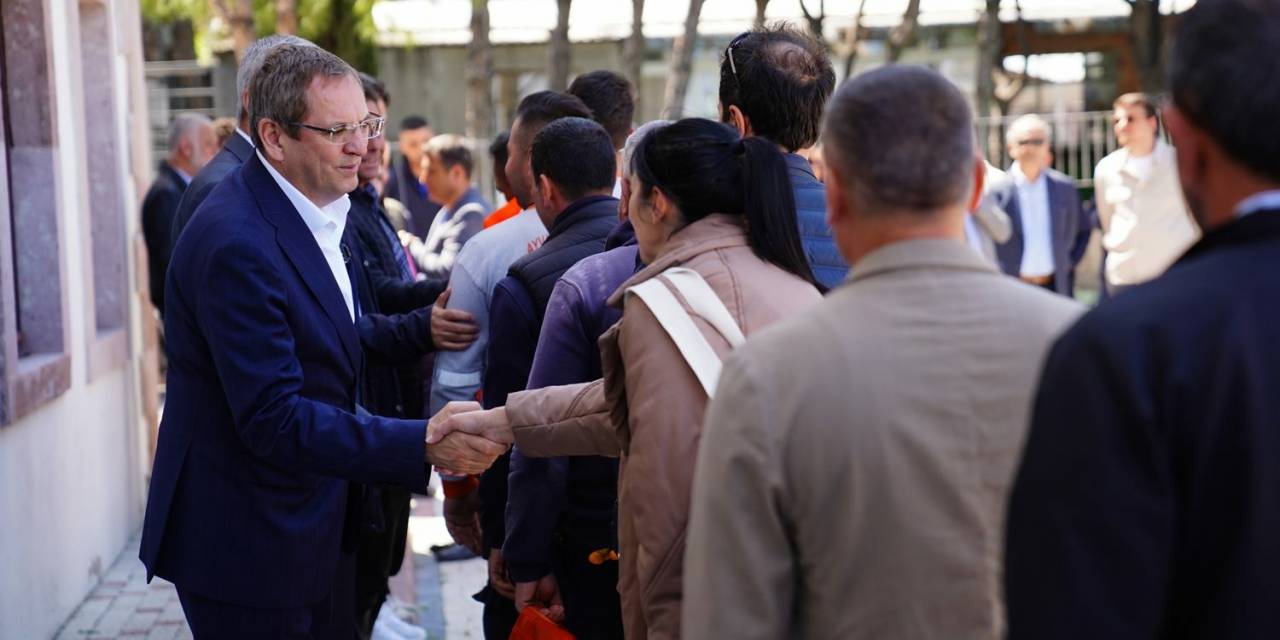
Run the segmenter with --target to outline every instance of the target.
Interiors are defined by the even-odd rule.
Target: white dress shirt
[[[258,151],[259,159],[293,205],[312,234],[328,265],[347,306],[351,319],[355,321],[355,309],[352,286],[341,248],[341,239],[345,226],[350,205],[349,197],[345,194],[336,200],[320,207],[310,200],[284,178]]]
[[[1052,275],[1056,272],[1052,240],[1052,222],[1048,189],[1048,179],[1042,170],[1034,181],[1029,181],[1015,162],[1008,172],[1015,185],[1022,225],[1023,243],[1023,254],[1019,275],[1033,277]]]

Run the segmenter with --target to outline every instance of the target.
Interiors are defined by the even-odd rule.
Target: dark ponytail
[[[639,143],[632,158],[632,171],[647,192],[652,187],[660,188],[676,205],[688,224],[714,213],[738,214],[743,216],[749,245],[757,256],[818,286],[801,245],[794,196],[784,156],[774,144],[762,138],[739,138],[736,131],[723,124],[700,118],[688,118],[652,132]]]

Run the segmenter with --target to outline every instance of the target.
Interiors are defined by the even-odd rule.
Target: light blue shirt
[[[1237,218],[1242,218],[1262,210],[1271,210],[1280,209],[1280,190],[1273,190],[1256,193],[1243,201],[1237,206],[1235,213]]]
[[[514,217],[471,237],[458,254],[450,276],[451,295],[447,307],[465,310],[475,316],[478,332],[476,340],[464,351],[441,351],[436,354],[429,404],[430,415],[437,413],[447,402],[473,400],[481,385],[489,338],[489,308],[495,286],[507,274],[511,264],[537,247],[548,233],[535,209],[529,208]]]
[[[1023,254],[1019,275],[1035,277],[1053,275],[1056,271],[1053,253],[1052,238],[1052,222],[1048,189],[1048,180],[1043,170],[1034,181],[1029,181],[1015,162],[1009,171],[1015,185],[1022,225],[1023,245]]]

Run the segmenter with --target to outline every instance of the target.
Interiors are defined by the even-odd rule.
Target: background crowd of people
[[[394,162],[383,134],[389,96],[382,83],[301,38],[274,35],[253,44],[238,71],[242,113],[219,151],[213,122],[195,115],[174,119],[166,162],[143,207],[153,301],[163,317],[169,379],[140,554],[150,574],[174,581],[195,637],[421,637],[387,612],[387,579],[402,563],[411,492],[424,493],[433,467],[441,474],[447,527],[457,544],[488,560],[484,637],[503,638],[534,612],[580,638],[1263,637],[1277,627],[1277,420],[1275,324],[1280,258],[1280,86],[1257,60],[1280,54],[1280,7],[1263,0],[1202,0],[1182,17],[1172,55],[1170,100],[1129,93],[1115,99],[1113,123],[1120,149],[1098,163],[1093,206],[1051,164],[1051,125],[1033,114],[1014,121],[1005,134],[1012,165],[994,168],[979,153],[968,100],[935,70],[897,65],[864,72],[838,86],[823,44],[786,25],[755,28],[730,42],[720,64],[720,118],[634,123],[634,86],[609,70],[579,75],[565,92],[539,91],[521,100],[509,128],[485,152],[413,115],[401,123]],[[1096,229],[1101,236],[1103,299],[1092,311],[1072,298],[1078,266]],[[480,152],[491,155],[498,206],[474,186]]]

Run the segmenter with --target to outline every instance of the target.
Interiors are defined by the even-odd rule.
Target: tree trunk
[[[684,104],[691,72],[693,54],[696,48],[699,17],[704,0],[690,0],[689,8],[684,27],[683,35],[677,38],[673,47],[671,70],[665,92],[663,117],[669,119],[678,119],[682,117]]]
[[[818,13],[815,15],[808,10],[805,0],[798,0],[803,13],[809,33],[814,38],[829,52],[831,48],[824,37],[825,5],[825,0],[820,0]]]
[[[276,0],[275,4],[276,10],[276,33],[284,35],[292,35],[296,34],[298,25],[297,4],[297,0]]]
[[[920,8],[920,0],[909,0],[908,5],[899,24],[890,31],[889,37],[886,49],[886,63],[893,64],[899,60],[903,50],[913,39],[918,23]]]
[[[494,110],[491,80],[493,73],[492,49],[489,36],[490,28],[488,0],[472,0],[471,31],[472,37],[468,47],[468,55],[466,71],[467,89],[465,100],[465,130],[467,137],[481,145],[487,145],[494,134]],[[478,177],[477,186],[482,193],[492,193],[492,171],[481,170],[489,163],[488,153],[478,153],[477,169],[474,173]]]
[[[757,28],[764,27],[765,19],[766,8],[770,0],[755,0],[756,8],[756,14],[754,22],[754,26]]]
[[[862,23],[867,0],[861,0],[859,6],[851,31],[849,46],[849,51],[846,56],[844,66],[844,73],[843,78],[847,81],[852,75],[858,57],[861,41],[863,37],[863,28]]]
[[[556,27],[551,31],[549,44],[548,81],[549,89],[556,91],[562,91],[567,88],[571,55],[569,37],[569,23],[571,0],[557,0],[558,14]]]
[[[975,104],[977,117],[989,117],[995,94],[995,80],[993,76],[996,66],[1000,64],[1000,51],[1002,47],[1001,26],[999,18],[1000,0],[985,0],[985,9],[979,20],[978,29],[978,51]]]
[[[252,0],[209,0],[212,7],[217,15],[229,25],[232,33],[234,54],[237,64],[241,61],[246,50],[256,39],[256,31],[254,23]]]
[[[624,49],[624,69],[635,90],[635,114],[643,119],[642,98],[642,72],[645,49],[645,40],[643,32],[643,18],[644,0],[632,0],[632,29]]]
[[[1164,71],[1162,23],[1158,0],[1129,0],[1132,9],[1129,28],[1135,53],[1134,57],[1138,67],[1140,85],[1143,92],[1150,94],[1158,93],[1164,89],[1166,82]]]

